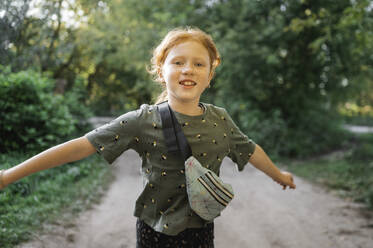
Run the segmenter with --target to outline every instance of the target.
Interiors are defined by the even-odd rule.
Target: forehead
[[[197,59],[209,60],[209,55],[208,51],[200,42],[192,40],[188,40],[180,43],[172,47],[169,51],[167,55],[166,60],[169,60],[176,57],[189,57]]]

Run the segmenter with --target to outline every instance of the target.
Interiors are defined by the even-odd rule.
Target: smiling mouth
[[[197,84],[195,82],[191,81],[182,81],[178,83],[185,86],[194,86]]]

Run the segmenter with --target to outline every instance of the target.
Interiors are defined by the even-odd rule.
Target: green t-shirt
[[[161,118],[156,105],[143,104],[139,109],[122,115],[116,119],[86,134],[87,139],[94,145],[98,153],[102,155],[108,163],[111,163],[125,151],[129,149],[135,150],[142,159],[142,166],[141,170],[144,181],[144,188],[136,202],[134,215],[141,219],[155,230],[170,235],[175,235],[187,228],[203,227],[207,222],[194,213],[189,206],[186,189],[186,182],[184,172],[184,162],[181,155],[168,153],[163,135]],[[225,109],[209,104],[201,103],[204,108],[204,114],[197,116],[190,116],[174,112],[190,145],[193,155],[204,166],[219,175],[221,163],[225,156],[230,157],[238,166],[240,172],[248,162],[255,149],[255,143],[239,130]]]

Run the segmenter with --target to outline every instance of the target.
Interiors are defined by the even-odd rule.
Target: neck
[[[168,102],[173,111],[187,115],[194,116],[200,115],[203,114],[203,110],[199,105],[199,98],[197,101],[187,102],[178,102],[171,98],[171,99],[168,100]]]

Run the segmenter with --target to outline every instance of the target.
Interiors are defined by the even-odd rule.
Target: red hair
[[[181,43],[186,41],[193,40],[201,43],[207,50],[209,55],[210,61],[210,67],[211,79],[213,76],[216,68],[220,63],[220,55],[213,40],[210,35],[197,28],[186,27],[188,28],[177,28],[170,31],[167,34],[158,46],[154,49],[152,58],[151,59],[151,65],[149,70],[148,70],[151,75],[153,75],[155,81],[161,84],[163,88],[163,91],[160,96],[158,96],[156,103],[162,102],[167,99],[167,93],[166,89],[165,84],[161,76],[162,67],[165,60],[170,50],[175,46]]]

